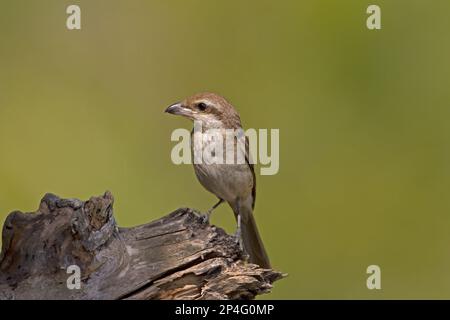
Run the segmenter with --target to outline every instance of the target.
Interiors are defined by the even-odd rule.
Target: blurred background
[[[121,226],[135,226],[158,218],[177,208],[187,206],[206,211],[216,199],[199,185],[190,165],[175,166],[170,159],[172,130],[182,127],[191,130],[189,121],[162,113],[166,106],[198,91],[212,91],[224,95],[238,108],[245,128],[280,128],[280,172],[273,176],[259,176],[255,215],[274,267],[290,276],[276,283],[272,293],[261,298],[288,299],[332,299],[450,298],[450,58],[450,4],[449,0],[343,1],[327,0],[283,1],[129,0],[64,1],[1,0],[0,9],[0,222],[13,210],[34,211],[45,192],[84,199],[111,190],[115,197],[115,216]],[[81,6],[82,30],[66,30],[66,7],[72,3]],[[382,11],[382,31],[369,31],[366,26],[368,4],[378,4]],[[224,205],[213,215],[212,222],[234,233],[235,223],[230,209]],[[381,267],[382,291],[366,289],[366,268],[373,263]]]

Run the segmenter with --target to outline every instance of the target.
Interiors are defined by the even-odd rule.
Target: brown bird
[[[257,228],[253,213],[256,194],[256,179],[253,164],[249,162],[248,149],[248,140],[245,139],[245,160],[242,162],[224,163],[209,163],[205,162],[199,163],[194,162],[194,169],[197,177],[203,187],[218,197],[219,201],[211,208],[205,216],[207,221],[212,211],[225,200],[233,210],[237,223],[236,235],[242,248],[249,256],[249,261],[265,268],[270,268],[270,262]],[[240,118],[233,106],[225,98],[213,93],[201,93],[190,97],[181,102],[169,106],[164,112],[176,115],[180,115],[192,120],[202,126],[201,134],[207,134],[207,130],[214,129],[222,135],[223,141],[211,137],[203,137],[203,148],[209,147],[215,143],[221,143],[221,148],[226,140],[226,129],[242,130]],[[193,130],[191,137],[191,148],[194,154],[195,145],[192,141],[197,133]],[[235,148],[238,142],[234,141]]]

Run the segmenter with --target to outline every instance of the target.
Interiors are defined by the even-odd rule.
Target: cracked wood
[[[244,261],[242,253],[233,238],[221,229],[207,224],[191,209],[182,208],[160,219],[147,224],[131,228],[118,228],[113,217],[113,195],[107,191],[103,196],[93,197],[85,202],[75,199],[62,199],[52,194],[45,195],[35,213],[12,212],[7,218],[3,226],[2,249],[0,256],[0,299],[251,299],[260,294],[270,292],[273,282],[281,278],[282,274]],[[81,268],[81,289],[67,289],[67,269],[72,264]]]

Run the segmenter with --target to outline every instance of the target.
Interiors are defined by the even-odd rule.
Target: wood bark
[[[103,196],[91,198],[84,202],[77,199],[62,199],[52,194],[45,195],[35,213],[12,212],[6,219],[3,228],[0,261],[0,299],[201,299],[252,299],[257,295],[270,292],[273,282],[283,277],[281,273],[247,263],[233,236],[227,235],[222,229],[208,224],[192,209],[182,208],[148,224],[130,228],[118,228],[113,215],[113,195],[107,191]],[[72,288],[76,282],[72,268],[80,269],[80,289]]]

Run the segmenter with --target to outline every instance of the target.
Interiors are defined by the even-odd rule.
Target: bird
[[[250,159],[248,140],[245,136],[245,161],[241,162],[236,161],[230,164],[229,162],[223,163],[193,162],[194,170],[197,178],[202,186],[217,197],[218,201],[204,216],[207,222],[213,210],[224,202],[228,203],[234,213],[237,222],[236,237],[249,262],[256,264],[263,268],[271,268],[270,261],[257,227],[253,213],[256,199],[256,177],[253,163]],[[200,124],[202,128],[200,134],[207,134],[212,131],[222,135],[224,142],[226,130],[243,130],[239,114],[230,102],[220,95],[208,92],[194,94],[180,102],[174,103],[165,109],[166,113],[182,116],[191,120],[196,124]],[[217,147],[216,143],[224,143],[221,141],[208,136],[203,138],[204,144],[203,148],[210,147]],[[196,133],[194,128],[191,135],[191,149],[193,155],[195,146],[193,142]],[[233,138],[235,148],[237,143]]]

